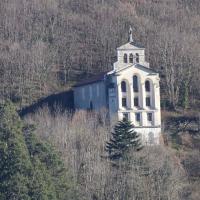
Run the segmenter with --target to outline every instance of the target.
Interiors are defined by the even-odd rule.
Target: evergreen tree
[[[32,158],[33,170],[29,182],[30,185],[28,186],[30,187],[29,194],[32,200],[56,200],[56,192],[55,187],[51,178],[51,176],[46,169],[46,167],[40,160],[36,158]]]
[[[125,159],[128,154],[130,151],[131,150],[139,151],[142,147],[139,136],[134,130],[134,126],[132,125],[130,121],[124,120],[123,121],[119,121],[115,126],[114,128],[114,132],[111,133],[111,137],[109,142],[107,142],[106,146],[106,150],[109,154],[109,158],[112,160],[114,160]]]
[[[34,168],[34,175],[32,181],[32,195],[33,199],[52,199],[65,200],[69,199],[71,200],[76,198],[76,194],[73,189],[72,180],[69,175],[60,156],[56,151],[49,143],[41,141],[33,134],[35,128],[30,126],[26,128],[26,132],[25,136],[26,142],[31,158]],[[44,192],[39,191],[43,188],[46,196],[42,198],[38,198],[38,194],[44,195]],[[36,183],[37,179],[41,181],[41,183]],[[42,181],[45,180],[45,182]]]
[[[26,145],[23,137],[22,130],[23,125],[20,119],[15,110],[15,107],[8,101],[4,106],[0,106],[0,196],[2,196],[2,199],[17,200],[29,200],[30,198],[28,194],[29,190],[28,186],[29,182],[29,177],[31,170],[31,163]]]
[[[72,180],[69,175],[60,156],[50,144],[46,142],[43,142],[35,136],[33,126],[24,126],[15,109],[15,108],[10,101],[4,105],[0,106],[0,199],[19,200],[68,200],[77,199],[76,194],[71,184]]]

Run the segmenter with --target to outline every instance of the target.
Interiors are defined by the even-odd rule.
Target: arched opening
[[[121,83],[121,91],[123,92],[127,92],[127,88],[126,83],[127,82],[123,81]]]
[[[133,88],[134,92],[138,92],[139,90],[138,78],[135,74],[133,77]]]
[[[128,62],[128,58],[127,54],[124,54],[124,63],[127,63]]]
[[[121,83],[121,103],[120,103],[122,108],[123,108],[125,109],[130,108],[131,103],[130,96],[130,89],[129,82],[126,80],[122,80]]]
[[[132,52],[129,56],[129,63],[133,63],[133,55]]]
[[[139,63],[139,55],[140,54],[136,53],[136,62]]]
[[[146,81],[145,82],[145,88],[146,92],[150,92],[151,90],[150,81],[148,80]]]

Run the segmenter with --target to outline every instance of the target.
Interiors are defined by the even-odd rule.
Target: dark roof
[[[80,82],[75,85],[74,86],[74,87],[78,87],[94,83],[101,81],[103,81],[105,76],[109,71],[105,71],[107,72],[102,72],[94,76],[92,76],[92,77],[87,79]]]

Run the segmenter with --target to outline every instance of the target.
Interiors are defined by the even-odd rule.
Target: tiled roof
[[[101,81],[103,81],[105,77],[105,75],[110,71],[105,71],[107,72],[102,72],[94,76],[92,76],[92,77],[87,79],[80,82],[75,85],[74,86],[74,87],[78,87],[94,83]]]

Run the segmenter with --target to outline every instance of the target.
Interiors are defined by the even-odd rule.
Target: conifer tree
[[[15,110],[15,107],[8,101],[4,106],[0,106],[0,194],[3,198],[1,199],[18,200],[27,200],[31,199],[29,195],[28,196],[29,190],[28,186],[29,182],[29,175],[31,171],[31,163],[26,145],[23,137],[22,130],[23,125],[20,119]]]
[[[124,121],[120,121],[115,125],[114,130],[115,131],[111,133],[111,137],[109,142],[107,142],[106,146],[106,150],[109,154],[109,158],[112,160],[114,160],[125,159],[127,155],[130,151],[131,150],[139,151],[142,147],[139,136],[134,130],[134,126],[132,125],[130,121],[126,120],[122,120]]]
[[[67,169],[64,166],[64,164],[59,155],[56,151],[49,143],[39,140],[33,133],[35,128],[32,126],[26,126],[26,132],[25,136],[26,142],[34,169],[34,173],[32,181],[33,181],[31,186],[32,196],[35,199],[52,199],[65,200],[69,199],[71,200],[76,198],[76,194],[73,189],[72,180],[69,176]],[[37,198],[40,193],[40,197],[44,198]],[[37,179],[41,181],[36,183]],[[42,187],[44,189],[41,191]]]
[[[12,103],[10,101],[4,105],[0,105],[0,199],[19,200],[68,200],[77,199],[75,193],[71,184],[72,180],[69,175],[60,156],[50,144],[42,141],[35,136],[33,126],[25,126],[19,117]]]

